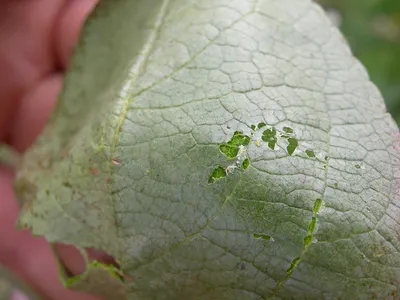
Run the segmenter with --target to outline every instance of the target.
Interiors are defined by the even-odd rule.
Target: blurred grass
[[[341,29],[350,44],[355,56],[360,59],[367,68],[373,82],[378,85],[385,99],[389,111],[400,126],[400,0],[315,0],[325,7],[338,10],[342,18]]]

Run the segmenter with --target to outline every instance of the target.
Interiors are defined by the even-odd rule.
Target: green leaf
[[[332,27],[320,8],[309,0],[247,0],[159,1],[103,0],[88,22],[72,63],[56,113],[38,142],[24,157],[19,170],[16,189],[20,199],[25,202],[19,226],[29,228],[37,235],[43,235],[51,242],[60,242],[103,250],[115,257],[121,267],[118,272],[123,276],[127,299],[291,299],[368,299],[373,295],[380,300],[399,294],[400,256],[398,210],[400,199],[398,190],[399,168],[399,130],[386,111],[382,98],[359,62],[354,59],[339,32]],[[101,281],[109,299],[121,299],[113,290],[121,281],[110,272],[104,280],[103,265],[89,265],[90,282],[77,279],[74,283],[83,291],[92,291],[92,283]],[[239,149],[233,165],[226,166],[227,156],[220,148],[222,144]],[[291,128],[296,137],[283,137],[280,128]],[[267,124],[264,136],[251,126],[256,124]],[[251,168],[240,167],[243,158],[251,160]],[[314,149],[315,159],[309,159],[305,149]],[[220,178],[225,177],[210,184],[210,178]],[[227,173],[236,167],[242,170]]]

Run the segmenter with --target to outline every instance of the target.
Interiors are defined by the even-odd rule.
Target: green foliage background
[[[360,59],[367,68],[374,83],[377,84],[383,94],[389,110],[400,126],[400,0],[316,0],[326,8],[333,8],[338,10],[342,17],[341,29],[347,38],[356,57]]]

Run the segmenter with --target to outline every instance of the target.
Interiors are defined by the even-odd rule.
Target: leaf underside
[[[55,114],[38,142],[24,157],[18,175],[16,191],[25,203],[19,224],[48,240],[104,250],[120,263],[127,299],[381,299],[399,296],[400,262],[399,130],[386,110],[380,93],[370,81],[364,68],[352,55],[341,34],[330,24],[321,8],[307,0],[165,0],[103,0],[87,23],[81,43],[76,52]],[[111,281],[100,281],[112,291],[118,279],[110,274]],[[92,291],[93,284],[80,281],[79,290]],[[210,180],[214,170],[221,170],[219,180]],[[232,156],[227,158],[228,147],[235,147]],[[95,265],[92,278],[97,283]],[[232,142],[238,136],[243,143]],[[118,297],[111,293],[106,298]]]

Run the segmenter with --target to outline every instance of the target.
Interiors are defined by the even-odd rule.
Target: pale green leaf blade
[[[359,299],[396,297],[399,292],[400,267],[399,216],[399,130],[386,110],[380,93],[370,81],[364,68],[352,55],[342,36],[329,22],[321,9],[309,0],[251,0],[154,1],[145,18],[148,30],[131,35],[130,30],[148,1],[103,1],[87,26],[82,45],[75,58],[55,117],[37,145],[26,156],[19,173],[18,190],[22,199],[29,202],[21,217],[21,224],[54,242],[63,242],[105,250],[117,259],[124,274],[131,279],[125,281],[128,299]],[[111,48],[108,56],[101,56],[97,50]],[[145,35],[136,44],[129,44],[141,33]],[[120,75],[110,77],[107,67]],[[129,68],[130,74],[121,79]]]

